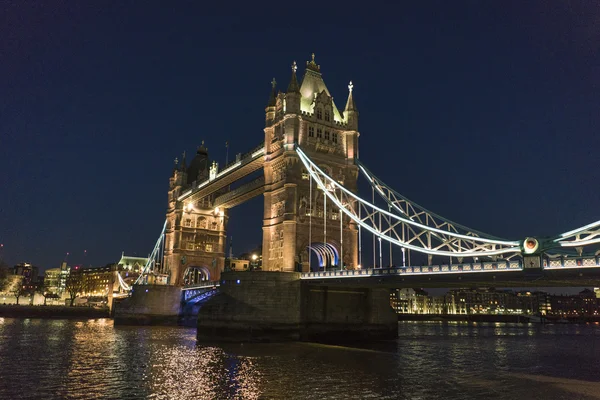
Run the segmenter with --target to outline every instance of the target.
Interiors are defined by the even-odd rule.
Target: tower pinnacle
[[[350,81],[348,87],[349,90],[349,94],[345,109],[346,113],[350,111],[358,111],[355,103],[353,97],[353,89],[354,85],[353,85],[352,81]]]
[[[276,85],[277,83],[274,77],[271,82],[272,88],[267,106],[270,107],[274,107],[276,104],[276,96],[277,98],[276,89]]]
[[[297,66],[295,61],[294,61],[291,66],[292,70],[292,76],[290,82],[290,83],[287,89],[287,93],[299,93],[299,86],[297,81],[296,74]]]
[[[307,63],[307,69],[317,72],[320,72],[320,65],[317,65],[315,62],[315,55],[316,54],[312,53],[311,58],[312,58],[310,62],[308,60]]]

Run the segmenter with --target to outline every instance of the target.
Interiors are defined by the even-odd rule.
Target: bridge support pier
[[[177,325],[181,307],[181,287],[166,285],[134,285],[131,296],[115,304],[114,311],[114,319],[115,325]]]
[[[300,273],[286,272],[252,271],[254,272],[223,272],[221,279],[220,294],[209,300],[199,311],[197,336],[199,340],[266,341],[300,340],[338,343],[359,340],[396,339],[398,325],[396,315],[390,306],[389,293],[387,289],[357,288],[330,288],[326,286],[316,286],[300,281]]]

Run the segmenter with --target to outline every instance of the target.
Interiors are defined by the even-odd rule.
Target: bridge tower
[[[274,79],[272,92],[266,110],[264,175],[265,179],[263,234],[263,269],[274,271],[309,271],[309,247],[328,265],[339,264],[337,257],[343,255],[343,263],[348,268],[355,268],[358,263],[358,237],[356,225],[344,215],[342,221],[343,238],[340,234],[340,211],[334,204],[325,202],[323,191],[312,185],[312,194],[309,175],[304,169],[294,149],[294,142],[298,144],[320,167],[350,190],[356,192],[358,169],[354,162],[358,152],[358,112],[353,98],[351,82],[345,109],[340,112],[323,80],[320,67],[316,64],[313,53],[311,61],[307,63],[303,78],[299,84],[296,76],[297,66],[293,62],[291,78],[286,93],[276,92]]]
[[[186,167],[185,152],[180,164],[175,159],[175,167],[170,180],[168,196],[167,223],[165,231],[164,260],[163,272],[169,275],[169,284],[176,285],[194,284],[203,281],[209,281],[218,280],[224,268],[226,231],[228,216],[227,210],[213,207],[213,199],[223,192],[218,191],[194,203],[185,204],[177,199],[183,191],[195,186],[217,172],[218,168],[217,162],[210,163],[207,149],[202,142],[189,166]]]

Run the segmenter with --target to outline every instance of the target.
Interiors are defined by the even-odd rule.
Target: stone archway
[[[211,276],[209,268],[201,266],[190,266],[184,271],[183,280],[182,284],[186,286],[193,285],[197,285],[203,283],[207,283],[211,280]]]

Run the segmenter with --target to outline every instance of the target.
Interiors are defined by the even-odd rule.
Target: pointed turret
[[[295,60],[292,64],[292,75],[287,91],[285,98],[285,113],[287,114],[291,113],[300,114],[300,88],[297,79],[296,74],[297,66]]]
[[[301,111],[312,114],[316,111],[314,107],[318,98],[316,97],[325,95],[330,98],[331,104],[332,120],[338,122],[342,122],[343,119],[333,100],[333,99],[323,80],[319,65],[315,61],[315,56],[313,52],[311,61],[307,61],[305,70],[300,87],[301,99]],[[326,104],[328,99],[321,98]]]
[[[276,105],[276,96],[277,98],[276,85],[277,83],[274,77],[271,82],[272,88],[269,99],[267,107],[275,107]]]
[[[272,87],[267,107],[265,109],[265,122],[266,126],[270,126],[275,118],[277,101],[277,97],[278,95],[276,89],[276,85],[277,83],[274,77],[271,82]]]
[[[292,76],[289,84],[287,89],[287,93],[300,93],[299,86],[297,80],[296,74],[297,66],[295,60],[292,65]]]
[[[182,154],[182,160],[180,165],[180,169],[181,171],[185,171],[187,167],[186,166],[186,154],[185,150]]]
[[[353,96],[353,84],[351,80],[348,86],[349,93],[346,105],[344,112],[344,116],[345,120],[350,128],[357,129],[358,121],[358,110],[355,103]]]
[[[197,152],[195,156],[192,160],[188,169],[187,170],[187,184],[193,184],[194,181],[201,182],[205,180],[208,176],[208,171],[209,161],[208,150],[205,146],[203,140],[202,143],[197,149]]]
[[[310,62],[308,61],[306,62],[307,66],[307,69],[320,73],[320,65],[317,65],[315,62],[315,55],[313,52],[311,55],[312,58]]]

